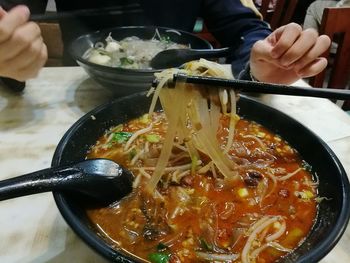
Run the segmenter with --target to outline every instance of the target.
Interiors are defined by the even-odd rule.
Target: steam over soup
[[[174,49],[189,48],[189,46],[172,42],[167,36],[161,36],[156,30],[155,36],[151,39],[141,39],[135,36],[125,38],[119,41],[115,40],[109,35],[106,39],[106,44],[100,42],[96,43],[94,47],[88,50],[84,56],[89,62],[112,67],[118,67],[130,69],[151,69],[150,62],[153,57],[160,52],[169,49]]]
[[[133,194],[107,207],[88,210],[88,215],[100,231],[112,244],[143,260],[157,262],[274,262],[293,250],[301,244],[314,224],[317,211],[317,186],[307,164],[285,140],[257,123],[237,116],[235,109],[236,98],[234,93],[221,90],[218,95],[211,91],[204,96],[198,87],[179,82],[174,89],[163,88],[154,90],[155,96],[159,95],[164,112],[154,112],[152,103],[150,112],[138,118],[111,128],[97,143],[88,154],[88,158],[106,158],[114,160],[132,171],[135,177]],[[213,76],[226,76],[221,68],[215,64],[203,60],[186,65],[185,71],[196,74],[202,73]],[[161,74],[160,87],[165,83],[168,75],[174,73],[169,71]]]

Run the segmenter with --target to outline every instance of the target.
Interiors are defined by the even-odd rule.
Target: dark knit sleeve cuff
[[[259,81],[255,79],[252,75],[250,70],[250,66],[249,62],[248,62],[243,70],[239,73],[238,78],[238,79],[242,80],[253,81]]]

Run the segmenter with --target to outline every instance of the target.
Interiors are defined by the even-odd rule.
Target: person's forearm
[[[205,22],[209,30],[215,37],[219,41],[222,46],[226,46],[235,47],[235,51],[230,54],[227,58],[227,62],[232,64],[232,69],[234,76],[237,76],[243,69],[249,60],[251,48],[257,40],[265,39],[271,32],[267,23],[261,20],[261,16],[254,6],[247,6],[242,4],[242,1],[238,0],[233,0],[229,1],[225,0],[204,0],[204,16]]]

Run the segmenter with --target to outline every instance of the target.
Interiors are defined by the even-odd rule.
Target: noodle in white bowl
[[[142,39],[136,36],[127,37],[119,41],[115,40],[110,34],[106,39],[106,44],[98,42],[84,54],[84,58],[93,63],[111,67],[118,67],[128,69],[151,69],[150,62],[155,55],[162,51],[170,49],[184,49],[189,48],[190,45],[178,44],[170,40],[169,37],[160,35],[157,29],[154,35],[151,39]],[[171,32],[182,35],[181,33],[173,29]]]

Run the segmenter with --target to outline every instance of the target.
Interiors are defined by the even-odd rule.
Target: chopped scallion
[[[191,162],[191,174],[194,175],[197,167],[198,165],[198,160],[197,156],[193,156]]]
[[[128,65],[129,64],[130,65],[134,63],[134,60],[131,59],[126,57],[121,57],[123,58],[120,58],[121,65]]]
[[[143,115],[139,118],[140,122],[144,124],[148,124],[150,121],[149,114],[145,114]]]
[[[146,135],[145,136],[146,140],[152,143],[156,143],[160,141],[160,139],[159,135],[153,134],[148,134]]]
[[[199,241],[201,249],[202,248],[206,251],[213,251],[213,247],[212,244],[208,243],[204,238],[200,238]]]
[[[150,253],[148,257],[151,262],[154,263],[168,263],[170,258],[171,254],[167,253]]]
[[[130,132],[115,132],[113,136],[112,142],[116,142],[120,144],[127,141],[132,135],[134,133]]]

